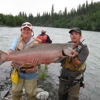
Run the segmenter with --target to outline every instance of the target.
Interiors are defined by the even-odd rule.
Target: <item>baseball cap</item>
[[[72,29],[68,32],[71,33],[73,31],[78,32],[81,36],[81,29],[77,27],[73,27],[75,28],[70,28]]]
[[[43,28],[41,32],[46,32],[45,28],[44,30]]]
[[[21,27],[22,30],[23,28],[27,27],[33,31],[33,29],[32,24],[28,22],[24,22]]]

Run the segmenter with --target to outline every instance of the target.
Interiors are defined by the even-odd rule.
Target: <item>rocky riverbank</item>
[[[47,100],[58,100],[58,87],[55,83],[56,86],[53,85],[52,82],[49,81],[53,81],[48,75],[47,78],[44,80],[38,79],[37,84],[38,84],[37,88],[39,89],[43,89],[41,90],[46,91],[49,93],[49,96]],[[12,97],[11,92],[11,82],[9,77],[6,77],[6,80],[2,80],[0,83],[0,97],[1,99],[0,100],[11,100],[11,95]],[[89,98],[80,93],[80,100],[91,100]],[[20,100],[27,100],[26,97],[24,90],[23,88],[23,98]],[[36,99],[39,100],[44,100],[42,99]]]
[[[41,91],[47,91],[49,94],[49,96],[47,100],[57,100],[58,97],[57,92],[57,88],[52,85],[53,84],[49,82],[49,79],[44,79],[46,80],[40,79],[38,79],[37,82],[37,86],[38,90],[37,90],[38,92],[40,88],[41,90],[39,91],[43,90]],[[11,82],[10,77],[6,77],[6,79],[1,81],[0,84],[0,97],[1,99],[0,100],[11,100],[11,95],[12,97],[11,92]],[[28,100],[26,98],[26,96],[23,88],[23,96],[24,100]],[[49,78],[48,76],[47,78]]]
[[[58,100],[58,84],[59,86],[58,80],[58,76],[57,72],[58,72],[60,71],[56,69],[59,69],[55,67],[57,67],[60,65],[55,66],[52,64],[48,67],[47,76],[46,75],[45,79],[42,79],[38,78],[37,83],[37,88],[43,90],[43,91],[47,91],[49,94],[49,96],[47,100]],[[4,68],[5,64],[1,66],[0,69],[0,100],[11,100],[11,95],[12,97],[11,92],[11,84],[10,75],[10,71],[11,67],[9,66],[5,68],[7,69]],[[81,88],[80,95],[80,100],[92,100],[86,95],[84,95],[83,88]],[[23,98],[20,100],[27,100],[26,97],[24,89],[23,90]],[[7,66],[7,64],[5,65]],[[41,100],[40,98],[39,100]]]
[[[7,64],[3,64],[0,68],[0,76],[1,74],[0,81],[0,100],[11,100],[12,95],[11,90],[11,86],[10,73],[11,67],[8,66],[8,68],[7,66],[5,70],[4,66]],[[57,92],[57,88],[54,84],[53,86],[53,81],[51,77],[47,74],[46,75],[46,76],[43,80],[43,76],[41,80],[38,76],[37,81],[37,92],[41,91],[40,92],[42,91],[40,90],[44,91],[47,91],[49,94],[48,100],[57,100],[58,97]],[[26,98],[25,91],[23,88],[23,96],[22,100],[28,100]]]

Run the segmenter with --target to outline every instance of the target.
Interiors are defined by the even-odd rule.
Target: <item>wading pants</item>
[[[28,80],[20,79],[19,80],[17,84],[13,83],[12,84],[12,100],[20,100],[22,96],[22,92],[23,86],[25,88],[26,96],[27,96],[27,100],[36,100],[36,94],[37,84],[37,80],[36,79],[32,80]]]
[[[67,86],[64,84],[60,82],[59,87],[58,94],[59,96],[59,100],[79,100],[79,96],[80,84],[78,82],[76,85],[72,86],[68,87],[70,86]]]

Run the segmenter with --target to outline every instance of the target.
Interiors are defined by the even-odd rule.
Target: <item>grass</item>
[[[39,73],[38,77],[41,79],[45,80],[46,79],[48,66],[45,64],[40,64],[38,71],[38,75]]]

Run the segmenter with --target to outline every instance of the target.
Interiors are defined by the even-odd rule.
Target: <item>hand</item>
[[[6,60],[8,61],[12,60],[10,59],[9,58],[10,53],[15,52],[14,50],[10,49],[9,49],[6,54],[8,55],[6,56],[8,56]]]
[[[9,57],[10,53],[15,51],[12,51],[14,50],[9,49],[6,54],[7,54],[8,58],[5,60],[9,61],[10,60]]]
[[[72,50],[72,58],[73,58],[79,54],[75,51],[73,50]]]
[[[10,49],[7,51],[7,55],[8,55],[12,52],[14,52],[14,51]]]
[[[37,58],[33,58],[32,63],[33,66],[35,66],[39,64],[39,60]]]
[[[48,60],[46,60],[42,63],[45,64],[50,64],[50,61]]]

